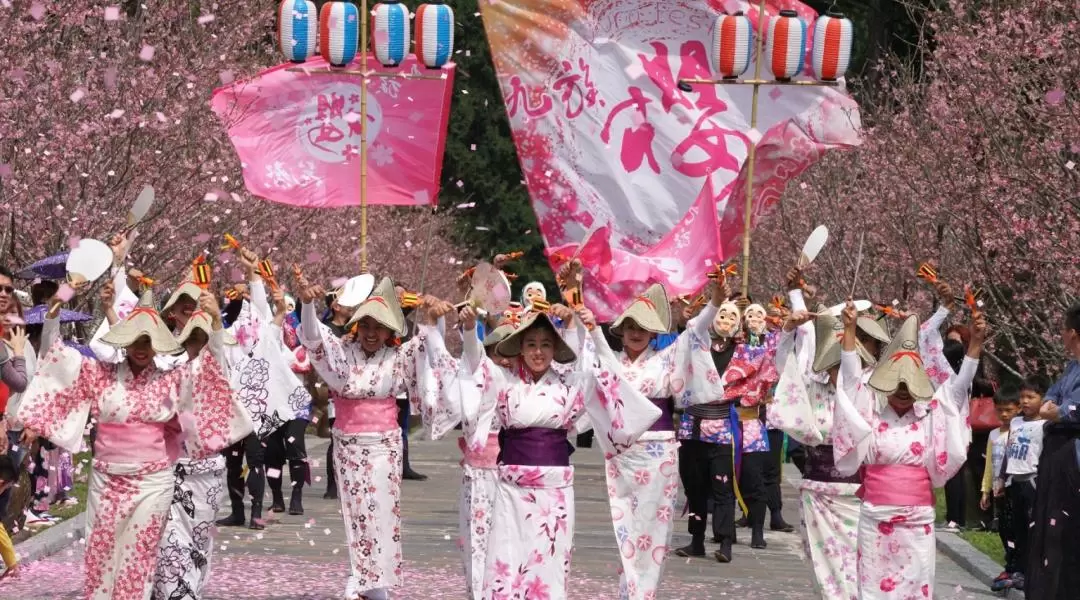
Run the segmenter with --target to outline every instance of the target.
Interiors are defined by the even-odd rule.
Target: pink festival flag
[[[716,19],[722,11],[745,10],[757,28],[756,2],[689,0],[504,0],[479,3],[522,167],[553,268],[576,253],[584,260],[586,301],[602,321],[614,318],[651,282],[662,282],[671,294],[692,294],[705,286],[709,269],[740,252],[743,229],[745,165],[749,144],[756,143],[753,214],[755,221],[772,211],[788,181],[806,169],[827,150],[859,144],[859,114],[855,102],[839,90],[819,88],[763,87],[759,101],[759,121],[755,133],[750,130],[751,87],[696,85],[687,93],[676,86],[683,78],[717,78],[709,64],[709,48]],[[813,9],[793,0],[768,0],[766,14],[776,14],[780,8],[795,8],[812,33]],[[589,257],[611,257],[609,265],[590,263]],[[612,245],[605,253],[595,248],[602,242]]]
[[[360,81],[357,74],[326,75],[326,61],[317,57],[301,65],[284,64],[265,70],[248,81],[240,81],[215,90],[210,106],[222,121],[243,165],[245,185],[250,193],[275,202],[309,208],[331,208],[360,204]],[[368,141],[367,202],[385,205],[436,205],[455,71],[452,64],[443,69],[429,69],[418,63],[411,54],[399,68],[379,68],[380,73],[399,72],[428,78],[370,77],[367,96]],[[323,72],[311,75],[296,71],[297,66]],[[352,63],[350,70],[359,70],[359,62]],[[368,65],[378,65],[372,55]]]

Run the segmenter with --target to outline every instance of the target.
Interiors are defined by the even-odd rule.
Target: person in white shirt
[[[1014,417],[1011,424],[1002,473],[1004,481],[1006,499],[1012,516],[1012,533],[1011,538],[1018,570],[1011,575],[1009,587],[1020,590],[1024,589],[1024,576],[1023,569],[1026,564],[1029,549],[1028,532],[1036,495],[1036,477],[1042,447],[1045,421],[1038,416],[1043,402],[1044,387],[1032,380],[1026,380],[1020,390],[1020,404],[1021,416]]]
[[[1011,585],[1011,575],[1018,570],[1014,549],[1008,543],[1012,536],[1012,517],[1004,493],[1003,479],[999,477],[1002,471],[1012,420],[1020,411],[1020,398],[1019,389],[1015,387],[1003,387],[995,394],[994,401],[995,411],[1001,423],[1000,427],[991,431],[988,437],[985,466],[981,488],[982,496],[979,507],[986,512],[993,507],[996,513],[998,533],[1005,553],[1004,570],[991,582],[991,590],[1000,591]]]

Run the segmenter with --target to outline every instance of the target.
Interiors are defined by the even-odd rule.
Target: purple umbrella
[[[48,307],[42,304],[29,309],[24,312],[24,320],[27,325],[32,325],[43,324]],[[84,322],[92,320],[92,316],[84,313],[65,309],[61,309],[59,317],[61,323]]]
[[[69,253],[65,252],[38,261],[16,273],[15,277],[20,279],[31,280],[35,279],[62,280],[66,279],[66,263]]]
[[[91,349],[87,346],[71,341],[65,340],[64,344],[76,350],[86,357],[97,361],[97,357]]]

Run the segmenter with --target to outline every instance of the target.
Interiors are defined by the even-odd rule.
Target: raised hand
[[[114,282],[110,280],[103,285],[99,293],[99,300],[103,308],[107,310],[107,309],[112,307],[115,300],[116,295]]]
[[[934,285],[934,288],[942,305],[950,311],[954,311],[956,308],[956,299],[952,287],[946,282],[942,280],[938,280]]]
[[[325,291],[323,287],[319,285],[310,285],[301,289],[300,294],[300,298],[302,303],[306,304],[315,302],[316,299],[321,298],[325,296]]]
[[[205,290],[201,292],[199,299],[199,308],[210,316],[213,324],[215,325],[215,329],[221,326],[221,316],[220,307],[217,300],[211,292]]]
[[[784,331],[792,331],[804,324],[816,318],[816,314],[805,310],[800,310],[790,314],[784,325]]]
[[[793,267],[787,272],[786,279],[787,290],[801,289],[803,285],[802,272],[798,267]]]
[[[465,331],[471,331],[475,330],[477,318],[477,310],[470,305],[467,305],[459,311],[459,321],[461,322],[462,326]]]
[[[589,309],[581,306],[577,311],[577,316],[586,327],[590,330],[594,329],[597,324],[594,313]]]
[[[10,339],[4,341],[11,347],[14,356],[19,357],[25,356],[25,351],[28,339],[24,326],[15,326],[10,332]]]
[[[718,307],[724,303],[731,296],[731,289],[725,277],[720,277],[712,283],[711,296],[711,305]]]
[[[552,316],[566,323],[572,322],[574,315],[574,311],[567,306],[562,304],[552,304],[550,310]]]

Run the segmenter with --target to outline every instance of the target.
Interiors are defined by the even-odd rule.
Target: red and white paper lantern
[[[712,66],[724,79],[735,79],[744,74],[751,61],[753,49],[753,29],[749,18],[741,10],[733,14],[726,14],[717,18],[710,55]]]
[[[416,44],[415,53],[418,59],[430,68],[440,68],[447,64],[452,58],[454,45],[454,12],[448,5],[441,4],[423,4],[418,7],[415,16],[415,36]]]
[[[278,15],[278,42],[280,50],[287,60],[296,63],[302,63],[316,54],[317,46],[318,16],[314,2],[310,0],[284,0],[279,4]]]
[[[835,81],[844,75],[849,65],[853,38],[853,23],[842,14],[830,12],[818,18],[815,24],[812,55],[812,66],[817,77],[823,81]]]
[[[323,58],[333,66],[342,67],[347,65],[355,59],[358,50],[360,19],[359,11],[355,5],[348,2],[336,1],[325,4],[321,9],[319,34],[320,38],[320,52]]]
[[[798,75],[803,69],[805,57],[805,49],[807,32],[806,24],[800,19],[794,10],[781,10],[779,16],[770,19],[768,26],[768,33],[765,45],[765,59],[769,69],[775,79],[782,81],[787,81]]]
[[[400,64],[409,54],[411,38],[410,34],[409,11],[407,7],[398,1],[376,4],[373,10],[372,33],[372,46],[377,60],[384,66],[395,66]]]

